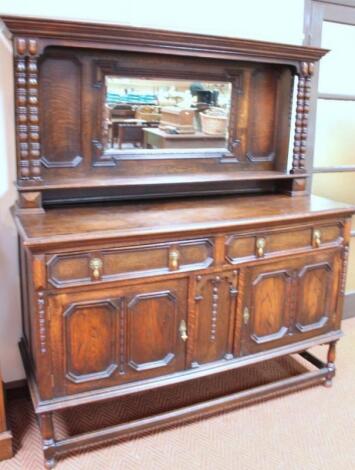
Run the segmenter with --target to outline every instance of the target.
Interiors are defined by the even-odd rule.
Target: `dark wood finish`
[[[106,399],[187,380],[256,362],[278,355],[304,350],[311,345],[329,343],[338,339],[350,228],[350,218],[354,208],[315,197],[292,198],[282,195],[210,198],[117,205],[47,210],[44,214],[22,214],[15,217],[23,243],[23,277],[27,279],[29,309],[24,317],[25,348],[36,365],[33,392],[38,414],[95,400]],[[253,240],[250,253],[232,242],[249,238]],[[322,377],[328,383],[334,371],[330,361]],[[49,466],[55,445],[49,451],[44,446]],[[262,236],[265,243],[262,254],[256,242]],[[72,220],[76,221],[77,234],[72,233]],[[92,260],[101,260],[97,268],[91,266]]]
[[[151,239],[160,236],[183,236],[188,233],[215,233],[224,229],[228,230],[250,228],[254,229],[279,225],[287,228],[287,224],[309,221],[322,221],[332,219],[341,223],[342,217],[351,215],[354,210],[352,206],[325,199],[317,196],[292,198],[281,195],[256,195],[245,197],[190,198],[182,200],[157,201],[123,204],[106,205],[102,211],[95,206],[50,209],[43,214],[23,214],[14,217],[26,246],[33,248],[43,246],[51,248],[58,244],[62,247],[77,242],[82,246],[86,240],[113,241],[117,244],[118,238],[127,239],[138,236],[142,239]],[[76,229],[73,233],[73,221],[75,217]],[[294,226],[289,229],[290,238]],[[291,248],[294,242],[288,242]]]
[[[185,346],[179,335],[179,327],[183,319],[186,323],[186,280],[172,280],[167,282],[156,282],[143,285],[127,287],[123,289],[114,288],[106,290],[92,291],[92,296],[81,292],[69,294],[49,295],[48,306],[51,312],[50,336],[52,344],[56,344],[56,350],[52,352],[54,375],[54,396],[58,396],[154,377],[185,369]]]
[[[242,354],[248,354],[273,347],[277,344],[285,344],[300,340],[301,335],[307,337],[315,333],[320,334],[336,328],[337,310],[337,299],[339,295],[340,285],[341,263],[340,253],[338,249],[305,256],[297,257],[286,260],[262,264],[248,269],[246,284],[250,287],[245,292],[245,300],[243,315],[244,329],[242,341]]]
[[[271,171],[277,180],[279,171],[287,176],[286,158],[289,142],[290,106],[294,76],[300,75],[297,113],[296,142],[292,172],[304,174],[304,145],[307,128],[307,96],[313,63],[326,53],[323,49],[146,29],[22,18],[3,17],[4,21],[13,36],[16,79],[16,123],[18,166],[18,187],[21,192],[56,188],[63,199],[72,199],[70,195],[60,190],[64,181],[88,184],[95,188],[99,184],[97,179],[111,180],[116,196],[123,196],[130,186],[130,196],[142,197],[146,183],[142,178],[151,177],[159,173],[167,185],[159,191],[160,195],[184,195],[200,189],[193,177],[205,173],[210,176],[204,192],[213,192],[221,178],[226,181],[229,175],[238,172]],[[232,92],[227,148],[215,153],[202,149],[206,146],[225,147],[221,141],[186,143],[187,149],[172,151],[167,154],[145,150],[105,150],[107,142],[107,117],[103,111],[106,91],[105,80],[106,75],[218,81],[231,82]],[[179,174],[183,181],[189,181],[188,185],[176,181],[171,189],[169,177]],[[245,183],[235,179],[233,190],[245,189]],[[265,185],[256,182],[254,174],[254,187],[250,189],[266,190]],[[136,188],[132,188],[126,178],[135,179]],[[134,142],[140,144],[143,140],[136,134]],[[269,190],[277,192],[279,188],[269,186]],[[126,128],[138,134],[142,130]]]
[[[10,31],[17,36],[26,36],[30,35],[45,40],[45,45],[63,43],[69,47],[80,43],[92,46],[93,44],[102,49],[118,49],[151,52],[188,56],[197,54],[201,57],[217,58],[227,56],[231,59],[242,58],[246,60],[294,63],[300,60],[319,60],[324,54],[326,50],[315,47],[304,47],[228,37],[212,36],[143,28],[138,28],[116,25],[100,24],[31,18],[4,16],[2,18]]]
[[[235,318],[235,305],[237,293],[238,277],[237,271],[232,271],[218,272],[212,275],[198,276],[196,278],[194,293],[194,312],[190,314],[189,331],[193,331],[194,335],[191,339],[193,343],[193,349],[190,360],[191,362],[191,367],[198,367],[202,364],[224,359],[228,360],[233,358],[233,345]],[[191,317],[193,318],[194,324],[191,324]]]
[[[124,246],[120,248],[89,251],[66,254],[56,254],[47,256],[48,285],[60,288],[65,287],[92,284],[93,281],[103,282],[126,279],[165,274],[175,271],[180,272],[205,268],[213,264],[213,240],[195,238],[190,240],[181,240],[168,242],[133,246],[135,245]],[[102,263],[102,268],[94,279],[90,264],[94,258],[99,258]],[[172,261],[175,252],[178,258],[174,266]]]
[[[162,430],[193,421],[202,417],[206,418],[222,412],[230,411],[237,407],[244,405],[250,405],[261,398],[266,399],[277,396],[283,393],[317,384],[324,383],[325,377],[332,376],[325,364],[319,361],[319,370],[306,372],[292,378],[280,380],[269,384],[260,386],[231,394],[167,412],[162,413],[151,417],[132,421],[105,428],[99,431],[79,435],[56,441],[52,446],[51,452],[61,455],[69,452],[73,449],[84,446],[87,447],[96,446],[102,443],[106,444],[121,439],[134,438],[156,430]],[[46,449],[50,457],[49,464],[50,469],[52,464],[50,451]],[[315,357],[309,354],[308,359]]]
[[[23,337],[20,347],[40,428],[47,469],[52,467],[63,452],[174,425],[309,384],[330,382],[335,373],[335,343],[342,335],[340,330],[353,207],[306,194],[306,147],[310,85],[314,64],[326,50],[227,38],[104,25],[6,17],[5,22],[13,34],[16,78],[16,108],[19,200],[14,215],[19,237],[23,323]],[[109,139],[107,108],[104,112],[107,75],[230,82],[232,95],[226,148],[105,150]],[[64,439],[56,438],[52,413],[65,409],[183,383],[297,352],[319,369],[270,384],[150,416],[109,428]],[[292,90],[295,75],[298,79],[295,139],[291,174],[287,170]],[[306,351],[314,345],[329,345],[327,365]],[[171,140],[185,139],[189,136],[171,136]]]
[[[0,461],[11,458],[13,455],[12,438],[12,433],[8,430],[6,420],[4,391],[1,374],[0,375]]]

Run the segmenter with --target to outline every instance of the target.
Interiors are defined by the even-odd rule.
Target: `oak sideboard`
[[[26,18],[3,17],[14,47],[18,197],[13,213],[19,236],[23,332],[20,348],[43,440],[46,467],[53,468],[59,455],[78,448],[130,437],[229,409],[252,400],[316,383],[331,384],[335,371],[335,346],[341,335],[341,323],[351,222],[354,207],[307,194],[307,133],[310,91],[315,64],[327,51],[316,48],[122,26]],[[141,418],[81,434],[58,439],[52,419],[56,411],[117,399],[234,370],[237,378],[241,368],[296,353],[313,366],[302,374],[152,414],[143,409]],[[153,127],[155,133],[184,136],[171,147],[147,149],[137,133],[118,143],[111,130],[116,122],[135,130]],[[316,345],[328,345],[328,356],[325,362],[307,350]],[[188,148],[194,135],[205,139],[202,148]],[[167,125],[161,117],[164,113],[173,116]]]

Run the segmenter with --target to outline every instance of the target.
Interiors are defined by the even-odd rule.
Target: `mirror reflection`
[[[134,78],[125,78],[107,75],[105,84],[106,88],[106,94],[104,114],[104,146],[106,150],[150,149],[209,148],[225,148],[228,135],[228,126],[231,97],[231,84],[227,82]]]

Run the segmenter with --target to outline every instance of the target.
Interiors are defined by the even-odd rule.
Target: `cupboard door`
[[[180,281],[175,283],[176,287],[168,285],[163,287],[158,285],[144,291],[138,290],[127,296],[126,307],[126,338],[127,342],[125,366],[122,373],[131,379],[140,379],[172,372],[183,369],[185,365],[185,344],[181,337],[181,329],[186,323],[187,291],[183,280],[184,288],[179,285]]]
[[[243,309],[243,320],[242,353],[245,354],[256,352],[272,347],[277,346],[278,342],[290,333],[292,306],[292,295],[293,274],[287,261],[283,261],[247,268],[245,287],[245,299]]]
[[[318,334],[336,328],[337,318],[337,301],[340,287],[341,261],[341,252],[338,250],[325,255],[321,255],[307,258],[297,273],[297,286],[296,309],[295,332],[303,335],[310,334]]]
[[[180,338],[179,327],[182,321],[186,321],[187,281],[183,280],[152,283],[122,288],[114,288],[96,291],[89,291],[48,296],[48,306],[50,319],[53,369],[56,394],[81,392],[99,387],[108,386],[174,372],[183,369],[185,365],[185,342]]]
[[[338,302],[342,264],[341,249],[334,249],[291,258],[287,260],[246,268],[245,279],[246,277],[242,317],[242,354],[244,355],[283,345],[325,333],[339,327],[339,315]]]
[[[233,357],[232,352],[232,346],[234,334],[235,310],[236,305],[237,285],[238,278],[237,271],[231,272],[223,272],[211,275],[201,276],[197,276],[195,280],[194,303],[192,321],[189,321],[189,329],[192,333],[190,337],[192,344],[192,354],[188,361],[192,367],[197,367],[202,364],[223,359],[230,359]]]

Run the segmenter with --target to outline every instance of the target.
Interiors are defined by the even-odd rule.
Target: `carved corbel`
[[[305,166],[306,146],[307,142],[308,126],[309,105],[310,101],[311,81],[314,71],[314,63],[303,62],[300,64],[300,68],[297,92],[296,115],[294,141],[292,167],[291,172],[293,174],[301,174],[306,172]]]
[[[18,174],[20,180],[41,180],[40,143],[39,114],[38,93],[38,68],[37,64],[38,56],[38,43],[36,39],[20,38],[15,38],[15,84],[16,106],[16,130],[18,162]]]

